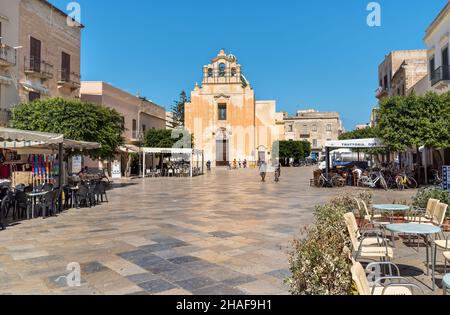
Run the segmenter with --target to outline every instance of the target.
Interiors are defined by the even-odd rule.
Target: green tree
[[[379,121],[379,134],[391,151],[404,152],[410,148],[424,146],[437,149],[450,147],[450,93],[440,95],[430,92],[423,96],[417,96],[413,94],[406,96],[398,96],[384,99],[380,104]]]
[[[297,161],[299,160],[303,160],[311,154],[311,144],[307,141],[296,141],[290,140],[288,141],[277,141],[273,144],[273,148],[278,148],[278,155],[282,163],[291,158]],[[277,158],[276,155],[271,158]],[[277,153],[277,152],[273,152],[274,155]]]
[[[144,145],[151,148],[175,148],[173,147],[182,148],[186,148],[193,147],[193,135],[189,134],[184,128],[178,128],[173,130],[159,129],[153,129],[148,131],[145,136]]]
[[[190,102],[189,98],[188,98],[186,93],[184,90],[180,93],[179,100],[175,101],[173,107],[172,106],[173,120],[173,124],[172,122],[173,128],[181,127],[184,126],[185,122],[185,105]]]
[[[360,129],[344,133],[339,136],[339,140],[346,140],[359,139],[378,138],[379,136],[379,132],[377,128],[376,128],[369,127],[364,129]]]
[[[93,142],[97,142],[102,145],[101,149],[89,151],[89,155],[93,158],[98,159],[108,159],[112,157],[119,146],[123,144],[122,134],[124,130],[123,121],[123,117],[115,110],[96,104],[85,102],[78,100],[68,100],[60,98],[49,98],[36,100],[32,102],[19,104],[12,109],[13,118],[10,123],[11,127],[19,129],[63,134],[67,139]]]

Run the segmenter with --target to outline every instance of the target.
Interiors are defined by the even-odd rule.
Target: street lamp
[[[143,162],[142,160],[143,156],[143,151],[142,151],[144,140],[144,133],[141,131],[140,130],[138,134],[139,150],[139,175],[140,177],[144,177],[146,175],[142,172],[144,172],[142,168]]]

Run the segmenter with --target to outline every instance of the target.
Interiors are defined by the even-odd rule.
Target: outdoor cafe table
[[[391,224],[386,226],[386,229],[394,233],[400,233],[413,235],[424,236],[425,240],[426,248],[427,270],[427,277],[429,274],[429,265],[430,257],[433,257],[433,247],[429,246],[430,240],[430,236],[438,234],[442,231],[440,227],[432,226],[434,225],[423,224],[405,223],[400,224]],[[432,258],[432,290],[435,291],[435,262]],[[428,252],[430,247],[430,253]]]
[[[385,212],[390,212],[391,214],[390,220],[392,224],[393,223],[394,215],[397,212],[403,212],[408,211],[410,210],[410,206],[397,204],[376,204],[372,206],[374,209]]]
[[[34,220],[34,215],[35,205],[37,197],[41,197],[47,194],[49,192],[45,191],[39,192],[34,191],[34,192],[27,193],[27,196],[31,199],[32,211],[32,217]]]
[[[77,186],[69,186],[68,189],[69,190],[71,191],[71,208],[74,208],[75,206],[75,194],[79,189],[79,187]]]

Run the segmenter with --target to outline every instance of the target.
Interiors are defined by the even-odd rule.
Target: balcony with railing
[[[68,70],[63,69],[59,71],[58,84],[60,86],[64,86],[70,88],[71,90],[75,90],[80,88],[81,87],[80,80],[81,82],[81,77],[78,73],[68,71]]]
[[[30,75],[38,77],[44,79],[52,79],[53,77],[53,65],[38,58],[32,56],[28,58],[26,56],[25,59],[25,68],[24,70],[27,75]]]
[[[388,89],[387,89],[384,87],[380,86],[375,92],[376,98],[380,99],[388,95],[389,93]]]
[[[448,85],[450,81],[450,65],[446,65],[438,68],[431,73],[430,82],[431,80],[431,86],[435,86],[439,83],[444,83],[442,84]]]
[[[16,65],[16,58],[17,52],[14,48],[7,45],[3,44],[0,43],[0,66],[12,66]]]

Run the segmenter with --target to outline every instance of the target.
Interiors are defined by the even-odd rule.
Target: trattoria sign
[[[330,148],[375,148],[384,147],[382,140],[374,138],[370,138],[372,139],[357,139],[351,140],[331,141],[327,141],[325,147]]]

